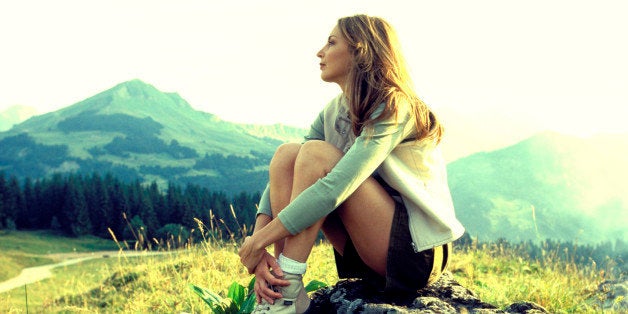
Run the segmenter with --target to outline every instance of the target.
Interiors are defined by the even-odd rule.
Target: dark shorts
[[[349,239],[346,244],[342,256],[334,249],[335,260],[339,278],[361,278],[371,281],[384,292],[391,293],[412,293],[424,287],[438,278],[447,265],[449,254],[450,244],[446,244],[442,248],[430,249],[419,252],[414,252],[409,228],[408,215],[404,205],[401,201],[395,201],[396,205],[390,235],[390,243],[387,255],[386,277],[384,278],[366,265],[359,256],[353,244]],[[437,267],[433,267],[435,260],[441,263]],[[435,259],[435,251],[437,255]]]

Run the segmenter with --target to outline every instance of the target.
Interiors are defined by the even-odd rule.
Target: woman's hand
[[[260,303],[263,298],[272,305],[275,299],[283,297],[280,293],[273,290],[270,286],[288,286],[289,282],[279,278],[283,277],[283,273],[275,258],[263,248],[257,249],[254,237],[246,237],[238,253],[240,257],[242,264],[246,267],[250,274],[255,274],[256,280],[254,288],[256,295],[257,302]]]
[[[271,286],[289,286],[289,282],[279,278],[283,277],[283,273],[276,260],[271,254],[264,250],[264,252],[260,261],[255,268],[254,272],[256,280],[254,288],[256,295],[257,302],[261,304],[261,299],[265,299],[268,303],[273,304],[275,299],[282,297],[282,294],[272,289]]]
[[[254,238],[250,236],[247,236],[244,241],[238,253],[240,257],[241,262],[248,270],[249,274],[253,274],[257,265],[258,265],[262,258],[264,252],[266,252],[265,248],[257,248]]]
[[[250,274],[254,273],[256,267],[262,259],[263,255],[266,251],[266,247],[271,244],[290,235],[288,231],[278,218],[271,221],[270,218],[266,218],[266,224],[261,217],[268,217],[264,215],[258,215],[258,220],[256,223],[256,230],[252,236],[247,236],[238,252],[241,262],[247,269]],[[257,229],[259,225],[261,228]]]

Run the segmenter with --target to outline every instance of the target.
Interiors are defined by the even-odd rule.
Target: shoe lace
[[[261,314],[270,313],[270,304],[264,301],[263,300],[261,304],[257,304],[255,308],[252,312],[252,313],[256,313]]]
[[[251,313],[254,314],[264,314],[271,313],[271,304],[269,303],[264,299],[262,299],[260,304],[259,302]],[[267,286],[270,287],[273,291],[278,292],[279,292],[279,288],[271,285]]]

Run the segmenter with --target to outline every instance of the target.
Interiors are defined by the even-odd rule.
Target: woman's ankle
[[[280,254],[278,259],[278,263],[282,271],[287,273],[294,274],[303,275],[306,271],[307,267],[307,263],[297,261],[288,257],[282,254]]]

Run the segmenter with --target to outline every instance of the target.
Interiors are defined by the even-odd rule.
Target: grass
[[[79,238],[68,238],[51,231],[38,231],[0,231],[0,250],[3,252],[17,252],[37,254],[63,253],[72,252],[89,252],[97,250],[114,250],[118,248],[115,242],[111,240],[107,240],[91,236],[87,236]]]
[[[26,293],[28,293],[28,312],[44,312],[48,313],[65,312],[87,313],[100,312],[130,312],[209,313],[209,307],[189,288],[189,284],[207,288],[224,296],[231,283],[235,281],[246,287],[252,277],[240,266],[236,241],[230,240],[221,241],[213,238],[196,245],[189,245],[177,250],[163,250],[164,254],[132,257],[123,252],[109,258],[91,260],[70,266],[55,268],[53,277],[30,285],[0,294],[0,313],[26,313]],[[552,313],[600,312],[594,292],[603,278],[603,270],[592,265],[587,267],[559,261],[550,251],[542,261],[530,261],[524,257],[517,248],[506,248],[495,245],[476,246],[456,250],[450,268],[456,279],[463,285],[477,293],[481,299],[502,308],[517,301],[531,301],[539,304]],[[314,247],[304,281],[317,280],[331,284],[337,281],[332,249],[329,244],[321,243]],[[81,239],[68,239],[34,233],[37,247],[23,250],[47,252],[46,240],[69,247],[80,247]]]
[[[0,231],[0,267],[0,282],[18,275],[23,268],[49,264],[59,260],[57,258],[48,254],[58,253],[74,253],[89,252],[107,250],[117,250],[117,245],[112,240],[106,240],[95,237],[86,237],[69,239],[50,231],[32,231],[28,232],[22,231]]]
[[[48,264],[54,263],[54,260],[50,258],[21,254],[12,254],[3,252],[0,256],[0,281],[3,281],[19,275],[19,274],[23,268],[31,267]]]
[[[221,246],[205,243],[201,245],[154,256],[127,257],[123,254],[107,259],[92,260],[67,267],[55,268],[53,277],[27,286],[30,312],[91,312],[95,311],[112,312],[184,312],[199,313],[208,312],[209,307],[188,288],[190,283],[219,292],[226,291],[233,280],[246,286],[252,277],[240,264],[236,248],[232,245]],[[314,250],[312,255],[322,262],[312,264],[305,280],[317,279],[326,282],[333,282],[337,281],[334,265],[328,261],[333,259],[329,245],[319,245]],[[0,313],[20,313],[26,311],[25,302],[26,292],[21,287],[0,295]]]
[[[503,308],[515,302],[522,301],[534,302],[544,307],[551,313],[597,313],[601,311],[599,305],[603,298],[601,295],[596,294],[598,284],[603,281],[607,272],[603,269],[598,269],[596,265],[581,265],[571,262],[565,262],[558,259],[559,252],[547,252],[542,260],[530,260],[526,258],[523,248],[509,247],[507,248],[497,244],[485,244],[480,246],[471,246],[455,253],[450,268],[456,279],[459,283],[475,292],[481,300]]]

